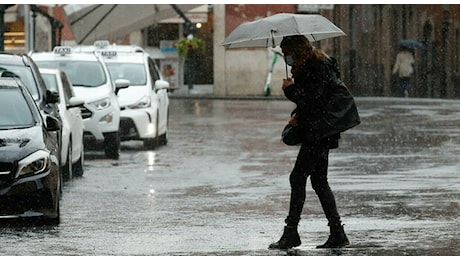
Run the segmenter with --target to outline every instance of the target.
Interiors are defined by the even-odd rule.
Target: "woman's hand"
[[[291,117],[289,121],[289,125],[290,124],[293,126],[297,126],[298,122],[297,123],[297,118],[295,116],[295,115]]]
[[[282,89],[284,90],[285,88],[294,84],[294,83],[292,78],[286,78],[288,79],[283,79]]]

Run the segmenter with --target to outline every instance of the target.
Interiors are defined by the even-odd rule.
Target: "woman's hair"
[[[304,49],[313,48],[312,47],[310,43],[306,37],[302,35],[294,35],[290,36],[285,36],[281,42],[280,45],[281,48],[287,48],[293,50],[300,50]]]
[[[305,55],[307,59],[314,59],[318,60],[323,58],[327,55],[322,51],[318,49],[313,48],[309,41],[308,40],[304,35],[293,35],[291,36],[285,36],[281,42],[280,45],[281,48],[285,48],[293,51],[298,55]]]

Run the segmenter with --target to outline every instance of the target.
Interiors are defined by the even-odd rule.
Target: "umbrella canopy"
[[[329,38],[346,35],[343,31],[326,18],[320,15],[312,15],[285,13],[281,13],[251,22],[244,23],[240,25],[234,30],[230,34],[224,41],[222,45],[228,48],[261,47],[274,47],[280,44],[284,36],[297,35],[305,35],[310,42],[313,42]]]
[[[119,37],[154,24],[162,20],[176,15],[176,12],[171,5],[167,4],[69,4],[63,8],[77,44],[91,44],[97,40],[112,40]],[[176,6],[184,12],[199,6],[200,4],[180,4]]]
[[[425,48],[425,44],[416,40],[408,39],[402,39],[404,40],[400,40],[399,44],[400,46],[412,49],[421,49]]]

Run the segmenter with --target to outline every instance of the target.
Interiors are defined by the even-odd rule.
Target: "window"
[[[152,84],[155,84],[155,81],[160,79],[159,70],[156,66],[156,65],[150,57],[148,60],[150,73],[152,78]]]
[[[117,63],[113,62],[111,63],[106,63],[112,79],[114,80],[121,79],[125,79],[130,81],[130,85],[147,85],[147,79],[144,64],[138,63]]]
[[[9,65],[3,64],[0,68],[0,75],[5,76],[13,77],[17,77],[21,79],[21,80],[26,86],[29,90],[32,96],[35,100],[39,99],[38,89],[33,76],[30,68],[29,67],[21,66]]]
[[[18,128],[27,127],[33,125],[34,121],[32,113],[29,106],[24,97],[21,91],[17,88],[4,88],[0,87],[0,128],[12,128],[10,127]]]
[[[37,65],[40,67],[56,68],[65,71],[70,78],[70,80],[74,86],[95,87],[99,86],[107,82],[102,64],[96,61],[76,61],[78,60],[56,61],[51,60],[49,61],[36,61]]]

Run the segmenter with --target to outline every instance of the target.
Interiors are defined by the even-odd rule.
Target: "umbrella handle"
[[[284,55],[278,51],[272,49],[272,52],[274,52],[276,57],[276,55],[278,55],[282,57],[285,62],[286,78],[287,80],[288,76],[288,66],[285,59]],[[273,35],[274,30],[272,28],[272,37]],[[273,40],[274,42],[274,37]]]
[[[287,80],[288,78],[288,66],[286,62],[285,63],[286,77]]]
[[[271,29],[270,31],[272,38],[272,48],[275,48],[276,46],[274,33],[278,31],[275,29]]]

